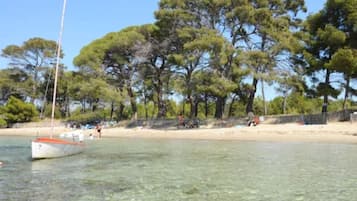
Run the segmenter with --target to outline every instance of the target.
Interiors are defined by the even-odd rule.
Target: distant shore
[[[228,140],[251,141],[282,142],[299,142],[344,143],[350,143],[357,144],[357,123],[352,124],[348,122],[340,123],[341,122],[335,123],[336,122],[325,125],[310,125],[288,124],[263,124],[253,127],[240,126],[227,128],[215,128],[203,127],[196,129],[152,129],[139,127],[130,129],[124,128],[104,128],[102,132],[102,137],[105,138],[113,137],[132,138],[147,138],[170,139],[188,139],[211,140]],[[49,127],[28,127],[26,128],[16,128],[0,129],[0,136],[48,136],[52,129]],[[59,135],[60,133],[72,131],[71,129],[59,126],[54,128],[54,135]],[[87,138],[90,134],[96,134],[94,129],[82,130]]]
[[[263,124],[253,127],[240,126],[227,128],[215,128],[203,127],[196,129],[159,129],[161,130],[138,127],[129,129],[125,128],[104,128],[102,134],[103,138],[117,137],[130,138],[148,138],[171,139],[186,139],[209,140],[229,140],[279,142],[316,142],[339,143],[353,143],[357,144],[357,123],[352,124],[347,122],[345,123],[329,123],[325,125],[310,125],[288,124]],[[49,127],[29,127],[27,128],[16,128],[0,129],[0,136],[48,136],[52,129]],[[54,135],[59,135],[60,133],[72,131],[71,129],[59,126],[54,128]],[[82,130],[87,138],[90,134],[96,134],[94,129]]]

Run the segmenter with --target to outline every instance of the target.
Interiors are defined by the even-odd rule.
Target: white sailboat
[[[32,152],[32,159],[38,159],[51,158],[62,157],[76,154],[81,153],[84,149],[84,145],[82,136],[70,138],[72,140],[66,139],[53,138],[54,126],[54,116],[56,95],[57,87],[57,83],[58,71],[60,60],[60,52],[61,48],[62,36],[64,24],[64,17],[66,5],[66,0],[64,0],[63,5],[61,21],[61,26],[58,43],[57,50],[57,58],[55,70],[55,74],[53,98],[52,106],[51,123],[52,131],[49,137],[40,137],[33,140],[31,144]]]

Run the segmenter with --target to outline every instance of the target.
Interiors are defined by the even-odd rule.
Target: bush
[[[4,118],[7,123],[10,124],[21,122],[29,122],[33,120],[34,118],[38,116],[38,113],[34,105],[29,103],[26,103],[19,99],[12,96],[13,97],[10,97],[7,103],[2,109],[4,113]]]
[[[89,123],[98,122],[102,120],[103,119],[103,115],[102,112],[98,111],[100,112],[90,112],[78,114],[72,115],[69,119],[68,117],[67,121],[74,122],[81,124],[85,124]]]
[[[0,118],[0,128],[5,128],[7,126],[7,122],[2,118]]]

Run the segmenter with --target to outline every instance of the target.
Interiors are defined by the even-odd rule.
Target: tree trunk
[[[93,101],[91,101],[91,104],[92,112],[95,112],[98,108],[99,102],[99,98],[98,98]]]
[[[249,112],[253,112],[253,106],[256,90],[256,88],[258,81],[256,78],[253,78],[252,89],[249,94],[248,101],[246,108],[246,113],[248,114]]]
[[[86,109],[86,105],[85,101],[86,103],[85,99],[82,99],[81,103],[82,107],[82,113],[85,113]]]
[[[198,106],[200,101],[196,98],[194,102],[194,117],[197,118],[198,114]]]
[[[265,98],[264,83],[264,82],[261,78],[261,85],[262,95],[264,107],[264,115],[267,115],[267,103]]]
[[[158,115],[154,112],[157,111],[158,111],[158,103],[154,101],[153,100],[154,104],[153,110],[150,117],[152,119],[154,119],[155,115],[157,116]]]
[[[346,75],[345,76],[346,83],[345,90],[345,94],[343,104],[343,110],[346,110],[347,108],[347,101],[349,93],[350,87],[350,76]]]
[[[127,90],[128,94],[130,98],[130,102],[133,114],[132,118],[136,119],[137,115],[137,109],[136,100],[135,100],[136,98],[131,87],[128,87]]]
[[[148,113],[147,102],[147,98],[148,97],[144,96],[144,102],[145,116],[145,120],[148,120]]]
[[[235,96],[232,98],[232,100],[229,107],[228,117],[232,117],[233,115],[233,106],[236,99]]]
[[[123,103],[120,103],[119,109],[119,113],[118,120],[122,120],[123,119],[123,115],[124,109],[125,107]]]
[[[70,112],[70,99],[67,95],[66,100],[66,117],[70,117],[71,113]]]
[[[216,104],[215,118],[217,119],[221,119],[223,117],[224,109],[225,101],[225,97],[217,97]]]
[[[39,71],[35,70],[34,75],[34,82],[32,88],[32,94],[30,102],[33,104],[34,104],[36,98],[37,90],[38,76],[38,72]]]
[[[114,101],[111,102],[110,116],[110,121],[114,120],[113,119],[114,109]]]
[[[192,97],[190,95],[188,98],[190,106],[190,118],[192,118],[196,115],[194,115],[195,113],[194,102]]]
[[[40,115],[40,119],[42,119],[46,116],[44,115],[45,111],[47,102],[47,100],[48,99],[44,98],[42,108],[41,106]]]
[[[286,114],[287,100],[287,94],[284,94],[283,105],[283,112],[282,110],[283,114]]]
[[[186,99],[184,99],[182,103],[182,115],[185,116],[185,107]]]
[[[205,114],[206,120],[208,117],[208,112],[209,108],[208,103],[208,97],[206,93],[204,97],[205,107]]]
[[[322,109],[322,113],[326,113],[328,110],[328,98],[329,94],[325,92],[324,95]],[[330,71],[331,70],[327,69],[326,70],[325,85],[328,86],[330,82]]]
[[[157,118],[160,119],[164,117],[165,117],[166,113],[165,102],[164,104],[163,95],[163,83],[161,79],[161,72],[157,72],[157,84],[154,84],[154,87],[157,94],[157,110],[158,108]]]
[[[160,91],[157,98],[158,113],[157,116],[158,119],[164,118],[166,114],[166,110],[165,105],[163,98],[162,92],[160,89]]]

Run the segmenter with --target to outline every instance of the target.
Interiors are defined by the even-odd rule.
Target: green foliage
[[[317,94],[319,97],[327,94],[335,98],[337,98],[340,93],[340,91],[339,90],[334,88],[331,84],[319,83],[320,84],[316,87],[317,91]]]
[[[319,98],[310,99],[302,96],[298,96],[297,94],[292,94],[292,95],[288,97],[288,101],[287,106],[288,114],[308,114],[321,113],[322,100]],[[278,115],[282,114],[283,97],[277,97],[270,101],[269,104],[269,114],[272,115]],[[328,112],[340,111],[344,101],[342,100],[330,100],[329,103],[329,107]],[[352,103],[353,102],[349,101],[347,103],[350,108],[352,107]]]
[[[1,113],[0,118],[0,128],[3,128],[7,126],[7,123],[5,119],[3,118],[5,117],[4,112],[4,107],[2,106],[0,106],[0,115]]]
[[[141,103],[137,105],[138,107],[138,118],[146,119],[146,114],[148,118],[152,118],[156,115],[155,111],[155,107],[153,102],[149,102],[146,106],[146,110],[145,107],[145,105]]]
[[[33,81],[28,75],[26,72],[18,68],[11,68],[7,69],[1,69],[0,72],[0,93],[1,101],[6,102],[9,98],[10,96],[14,96],[20,98],[25,98],[25,97],[30,95],[32,90],[31,86],[33,85]]]
[[[231,116],[234,117],[245,117],[246,115],[245,108],[245,104],[240,101],[235,101],[232,106],[232,112]]]
[[[213,95],[213,96],[224,97],[226,96],[235,89],[237,88],[237,84],[232,81],[217,74],[213,72],[199,72],[195,77],[196,90],[199,92],[204,92]]]
[[[51,118],[52,110],[52,103],[49,103],[48,105],[47,103],[44,109],[44,117]],[[55,117],[53,117],[57,119],[61,118],[61,113],[59,108],[57,107],[55,107]]]
[[[263,115],[264,113],[264,102],[262,98],[261,97],[257,97],[254,102],[253,109],[255,115]]]
[[[330,101],[329,106],[328,112],[337,111],[341,110],[341,109],[343,105],[343,100],[337,100],[335,101]],[[350,101],[349,104],[350,106]]]
[[[284,98],[280,96],[279,97],[275,97],[274,99],[269,102],[268,113],[268,114],[273,115],[283,114],[283,106]]]
[[[31,68],[31,70],[36,67],[40,67],[35,63],[38,62],[44,62],[42,63],[50,62],[46,59],[55,59],[56,55],[56,42],[51,40],[47,40],[42,38],[34,37],[36,38],[31,38],[23,43],[24,44],[20,46],[16,45],[10,45],[6,47],[6,48],[2,50],[2,56],[16,62],[14,62],[14,65],[29,68]],[[23,61],[28,64],[35,64],[32,66],[23,66],[23,63],[22,63],[18,61]]]
[[[17,45],[9,45],[2,50],[1,56],[9,60],[9,66],[13,68],[17,68],[27,73],[27,76],[31,78],[33,82],[27,82],[28,86],[26,87],[32,89],[27,91],[30,94],[23,94],[31,97],[31,101],[34,102],[35,99],[41,97],[41,95],[38,91],[38,88],[42,79],[44,75],[44,70],[47,68],[52,67],[55,62],[56,56],[57,45],[55,41],[43,39],[44,38],[34,37],[36,38],[31,38],[19,46]]]
[[[119,113],[119,111],[117,111],[117,115],[116,119],[132,119],[133,117],[133,112],[131,108],[127,106],[123,109],[122,113]]]
[[[299,94],[292,94],[292,95],[288,97],[287,102],[288,106],[287,109],[287,113],[290,114],[308,114],[319,113],[321,112],[322,100],[320,99],[308,99],[303,96]]]
[[[350,91],[350,82],[351,76],[356,70],[355,50],[357,46],[357,13],[356,0],[327,0],[324,8],[317,13],[309,16],[304,24],[305,32],[304,43],[305,41],[305,58],[309,66],[307,69],[307,75],[316,74],[320,73],[323,69],[325,72],[325,78],[322,78],[315,86],[318,95],[323,95],[325,104],[328,104],[328,97],[331,96],[336,98],[340,93],[340,89],[334,89],[331,84],[332,80],[330,78],[333,73],[342,73],[344,80],[340,81],[344,83],[345,93],[345,104]],[[311,77],[316,81],[316,76]]]
[[[329,24],[328,23],[325,27],[321,28],[319,28],[317,32],[317,36],[322,43],[327,46],[331,48],[335,49],[339,47],[344,44],[346,40],[346,36],[344,32],[341,31],[335,27]]]
[[[331,60],[330,61],[327,65],[329,68],[334,69],[338,69],[338,71],[342,72],[349,76],[356,72],[357,72],[357,49],[341,48],[333,55]]]
[[[198,117],[199,118],[203,119],[208,118],[212,118],[214,117],[215,109],[215,103],[211,101],[209,101],[208,104],[208,113],[206,118],[205,113],[205,104],[206,103],[202,102],[198,105],[199,110]]]
[[[286,110],[288,115],[289,114],[310,114],[319,113],[321,112],[322,100],[318,98],[313,99],[309,99],[305,97],[298,93],[292,93],[291,95],[287,97]],[[277,97],[270,101],[269,104],[269,109],[268,111],[270,115],[276,115],[283,114],[283,110],[284,98],[282,97]],[[332,108],[330,108],[331,110],[332,112]],[[334,107],[334,111],[336,111],[335,109]]]
[[[165,105],[167,105],[167,111],[166,116],[167,114],[167,118],[176,118],[178,113],[177,110],[178,110],[176,102],[172,100],[168,100],[167,102],[169,102]]]
[[[5,128],[7,126],[7,122],[2,118],[0,116],[0,128]]]
[[[36,119],[34,118],[38,116],[38,113],[34,105],[29,103],[26,103],[19,99],[14,97],[10,97],[7,103],[3,108],[4,116],[4,118],[8,124],[11,124],[19,122],[29,122]]]
[[[105,116],[105,111],[99,111],[93,112],[81,113],[77,111],[70,117],[66,120],[68,121],[77,122],[75,123],[85,124],[91,122],[96,122],[104,120],[106,115]]]

